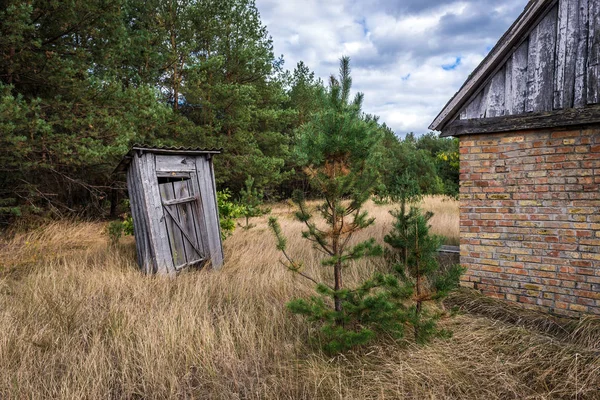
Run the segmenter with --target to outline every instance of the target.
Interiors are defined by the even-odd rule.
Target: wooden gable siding
[[[544,112],[583,107],[600,103],[600,0],[560,0],[522,40],[515,48],[504,64],[499,67],[485,85],[467,102],[458,115],[459,120],[479,119]]]

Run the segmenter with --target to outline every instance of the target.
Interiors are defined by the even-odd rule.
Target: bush
[[[220,222],[221,234],[221,238],[224,240],[232,234],[235,229],[236,223],[236,219],[243,215],[244,208],[231,200],[232,196],[231,192],[227,189],[217,192],[217,199]]]

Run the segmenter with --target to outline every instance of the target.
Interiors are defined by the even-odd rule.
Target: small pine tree
[[[297,151],[299,160],[306,166],[305,172],[314,191],[324,198],[324,202],[315,208],[326,223],[318,226],[300,191],[294,193],[294,200],[298,207],[296,218],[308,227],[303,236],[325,255],[322,265],[333,270],[333,283],[323,283],[305,273],[300,262],[293,260],[286,251],[286,240],[276,219],[271,217],[269,224],[277,239],[277,248],[283,252],[286,259],[284,263],[290,270],[317,284],[317,295],[309,299],[298,299],[289,303],[288,307],[292,312],[306,316],[309,320],[320,323],[326,350],[336,352],[364,343],[374,336],[377,321],[395,312],[386,296],[371,292],[386,283],[385,277],[381,275],[362,283],[357,289],[349,290],[344,286],[343,271],[352,262],[367,256],[380,256],[383,250],[373,239],[351,246],[350,241],[354,234],[375,222],[362,208],[372,192],[375,182],[367,163],[373,149],[381,137],[377,121],[362,113],[361,107],[363,96],[359,93],[352,102],[349,97],[351,85],[349,58],[341,58],[340,79],[332,78],[321,110],[313,114],[310,120],[299,129]]]
[[[414,329],[415,340],[420,343],[426,343],[431,337],[442,336],[448,336],[450,332],[437,328],[436,322],[442,314],[438,312],[432,312],[424,307],[425,303],[433,301],[439,302],[458,286],[463,269],[460,265],[455,265],[441,272],[437,259],[437,252],[442,242],[443,237],[429,233],[429,221],[434,214],[430,212],[423,213],[418,207],[412,206],[407,213],[404,207],[392,214],[395,218],[392,232],[383,239],[395,250],[389,254],[392,259],[395,272],[401,281],[413,288],[412,299],[412,304],[408,309],[408,317],[409,323]]]
[[[240,204],[243,208],[242,214],[245,218],[245,225],[238,224],[243,228],[247,230],[252,228],[256,225],[250,223],[250,218],[257,217],[269,213],[271,209],[260,207],[263,203],[264,193],[254,186],[254,178],[248,176],[245,182],[245,187],[240,192]]]

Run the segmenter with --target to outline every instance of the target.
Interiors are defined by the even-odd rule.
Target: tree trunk
[[[340,262],[338,262],[334,267],[335,280],[335,284],[334,288],[336,292],[337,292],[343,288],[342,275],[342,267]],[[338,294],[336,293],[334,297],[335,303],[335,311],[340,312],[342,311],[342,301]]]
[[[417,322],[414,327],[415,339],[417,339],[419,334],[419,325],[418,320],[421,313],[422,303],[421,294],[422,290],[421,286],[422,275],[421,277],[420,263],[421,261],[419,245],[418,228],[418,223],[415,223],[415,261],[416,283],[416,294],[417,298],[416,305],[416,310]]]
[[[110,218],[112,219],[117,217],[117,216],[118,194],[116,189],[113,186],[110,190]]]
[[[342,273],[342,263],[338,260],[334,266],[334,277],[335,281],[334,288],[336,292],[334,296],[335,310],[337,312],[342,312],[342,300],[339,296],[338,292],[343,288]],[[334,200],[332,203],[332,219],[333,223],[332,232],[332,249],[335,257],[339,257],[341,249],[340,248],[340,242],[339,244],[340,234],[338,224],[336,204]],[[342,322],[338,320],[338,325]]]

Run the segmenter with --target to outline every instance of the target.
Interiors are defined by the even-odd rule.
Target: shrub
[[[221,238],[224,240],[232,234],[235,229],[236,224],[235,221],[243,214],[244,208],[231,200],[232,196],[231,192],[227,189],[217,192],[217,199],[220,222],[221,234]]]

